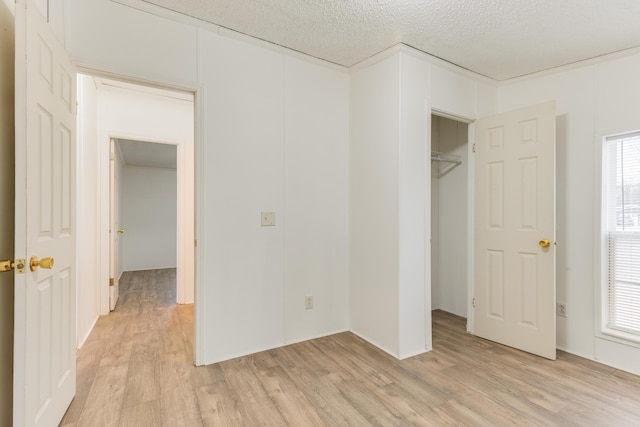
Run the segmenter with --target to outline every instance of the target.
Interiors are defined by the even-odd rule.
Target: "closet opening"
[[[467,330],[469,277],[469,209],[469,184],[468,177],[470,172],[468,143],[469,139],[469,124],[432,113],[431,118],[431,280],[432,322],[441,324],[446,327],[462,327]],[[438,345],[434,335],[434,347]]]

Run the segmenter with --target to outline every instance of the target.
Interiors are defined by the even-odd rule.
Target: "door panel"
[[[474,280],[475,288],[474,331],[479,336],[555,360],[555,244],[543,249],[538,243],[544,239],[555,241],[555,104],[550,102],[482,119],[476,121],[475,172],[475,195]]]
[[[29,426],[57,426],[75,393],[76,308],[75,303],[75,118],[75,70],[63,47],[56,39],[44,18],[31,0],[16,3],[16,168],[15,208],[16,224],[15,251],[16,257],[28,260],[25,272],[15,274],[14,424]],[[49,265],[43,261],[31,270],[29,266],[31,257],[54,259]]]

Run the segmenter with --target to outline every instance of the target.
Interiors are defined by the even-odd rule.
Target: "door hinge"
[[[476,306],[476,300],[475,296],[472,300],[472,307],[475,308]]]
[[[476,153],[476,143],[474,143],[472,147],[473,154],[474,153]]]

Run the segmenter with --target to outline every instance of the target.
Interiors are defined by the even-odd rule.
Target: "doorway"
[[[123,270],[113,272],[111,259],[120,259],[120,266],[126,268],[128,261],[136,261],[127,255],[126,245],[119,245],[122,257],[112,253],[112,234],[131,242],[133,230],[128,230],[125,223],[118,225],[112,223],[112,203],[110,191],[112,186],[111,162],[123,161],[122,153],[116,154],[116,148],[128,147],[146,162],[162,162],[169,152],[175,165],[174,173],[175,191],[172,209],[175,213],[174,228],[176,283],[176,299],[178,304],[190,304],[194,302],[194,189],[195,185],[194,156],[195,103],[193,93],[157,87],[94,75],[78,74],[78,236],[78,281],[87,285],[78,287],[78,346],[83,345],[99,315],[109,314],[112,285]],[[160,246],[159,242],[148,242],[148,245]],[[119,178],[122,186],[124,165]]]
[[[118,300],[120,278],[124,272],[170,269],[175,270],[177,263],[177,146],[172,144],[164,144],[123,139],[111,139],[111,198],[110,303],[110,310],[114,310]],[[171,294],[177,295],[177,283]],[[173,303],[178,302],[174,296]]]
[[[466,319],[468,312],[469,271],[469,170],[469,157],[468,153],[469,125],[464,122],[433,114],[431,118],[431,292],[432,310],[440,310]]]

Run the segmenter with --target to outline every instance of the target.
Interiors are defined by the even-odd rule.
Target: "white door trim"
[[[185,218],[193,217],[194,207],[184,202],[186,196],[189,176],[186,165],[189,160],[185,158],[184,147],[186,141],[154,138],[138,134],[132,134],[115,131],[104,131],[99,138],[100,150],[100,186],[102,190],[100,197],[101,210],[100,231],[100,245],[106,253],[110,253],[111,236],[109,232],[111,225],[109,188],[111,178],[110,169],[110,141],[119,139],[136,140],[177,146],[177,196],[175,202],[177,206],[177,270],[176,274],[177,284],[177,303],[179,304],[187,302],[186,277],[193,277],[194,271],[194,262],[193,257],[184,254],[188,251],[188,245],[192,244],[190,237],[191,233],[188,229],[188,223]],[[108,257],[102,257],[100,270],[101,296],[100,306],[102,314],[109,314],[109,282],[111,267]],[[186,270],[192,268],[191,272]]]
[[[473,178],[475,170],[472,159],[475,127],[474,123],[476,119],[465,115],[432,107],[427,99],[426,108],[428,124],[427,139],[427,155],[430,154],[432,144],[431,135],[431,115],[447,118],[459,122],[468,124],[467,148],[469,161],[467,166],[468,182],[467,196],[469,209],[467,211],[467,315],[467,332],[473,333],[474,328],[472,312],[472,307],[474,288],[473,270],[474,266],[473,261],[474,229],[475,213],[473,208],[475,187]],[[432,291],[431,274],[431,201],[430,197],[431,181],[431,171],[430,160],[426,158],[427,165],[426,170],[426,189],[429,189],[429,197],[425,196],[427,200],[429,209],[426,209],[425,228],[426,232],[425,241],[425,265],[428,266],[425,276],[425,282],[426,286],[425,293],[428,299],[428,311],[427,315],[428,325],[427,349],[432,349],[431,312],[432,308],[431,289]]]
[[[109,67],[79,58],[73,58],[78,72],[99,77],[109,78],[137,84],[149,85],[167,89],[194,93],[194,109],[193,172],[194,196],[192,216],[194,218],[193,241],[184,244],[194,245],[193,268],[194,294],[194,361],[196,365],[203,365],[205,359],[204,355],[202,315],[205,289],[201,284],[205,281],[202,267],[205,261],[203,255],[203,241],[204,227],[203,222],[197,219],[204,217],[204,191],[202,186],[204,165],[201,154],[204,150],[204,85],[194,81],[181,81],[140,74],[119,71]],[[104,301],[108,301],[108,288],[107,295],[101,294],[100,308],[104,308]],[[108,259],[105,266],[101,265],[101,271],[108,271]],[[101,243],[101,251],[104,251],[104,247]],[[100,190],[104,195],[104,187]]]
[[[425,270],[424,276],[425,290],[425,349],[429,351],[433,350],[432,310],[433,305],[432,292],[432,284],[431,280],[432,274],[432,237],[431,222],[432,214],[431,191],[431,177],[432,171],[431,167],[430,154],[432,150],[432,143],[431,139],[432,127],[432,117],[434,110],[431,106],[429,99],[425,100],[425,132],[426,138],[424,154],[425,168],[425,180],[424,211],[425,215],[424,234],[424,254],[425,258],[424,262]]]
[[[475,330],[475,325],[473,313],[473,297],[475,293],[475,289],[474,270],[475,266],[474,261],[474,253],[475,241],[474,237],[475,229],[475,182],[474,178],[475,174],[474,147],[475,141],[475,121],[468,125],[467,148],[467,158],[469,159],[467,167],[468,180],[467,185],[467,202],[469,207],[467,218],[467,227],[468,231],[467,242],[467,314],[467,332],[473,334]]]

